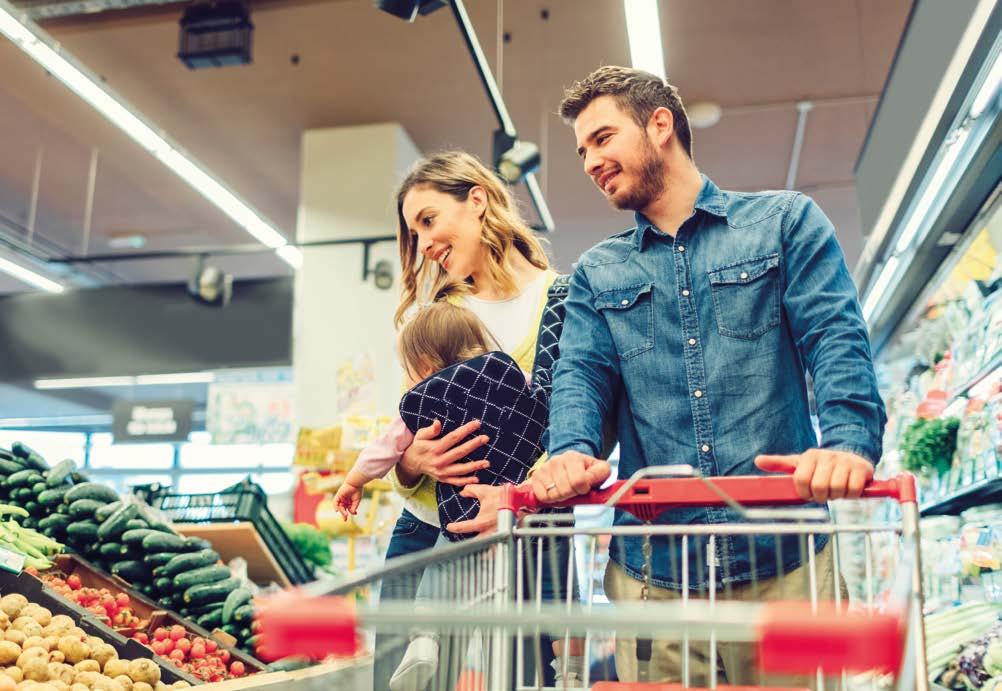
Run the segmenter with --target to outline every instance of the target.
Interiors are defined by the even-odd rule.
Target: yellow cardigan
[[[528,326],[527,332],[521,343],[509,354],[525,372],[532,372],[536,352],[539,327],[548,297],[548,291],[557,275],[554,271],[548,270],[544,279],[539,283],[536,317]],[[415,513],[421,518],[432,515],[437,515],[438,509],[436,490],[436,481],[426,476],[422,476],[415,486],[406,486],[401,483],[394,467],[387,475],[395,490],[407,500],[407,504],[417,504]],[[461,304],[461,298],[455,298],[456,304]]]

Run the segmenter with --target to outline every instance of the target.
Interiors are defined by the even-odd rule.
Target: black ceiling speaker
[[[410,22],[414,20],[418,14],[423,16],[431,13],[445,6],[445,0],[376,0],[376,7],[381,10]]]
[[[216,2],[200,2],[187,6],[180,21],[179,57],[189,69],[247,64],[251,62],[252,34],[254,27],[250,20],[250,9],[244,0],[220,0]]]

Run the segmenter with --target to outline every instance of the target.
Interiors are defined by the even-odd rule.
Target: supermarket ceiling
[[[190,71],[176,58],[181,5],[104,12],[42,23],[64,48],[95,72],[291,237],[296,225],[301,131],[308,128],[399,121],[423,151],[459,146],[488,159],[495,121],[451,14],[443,10],[409,24],[374,9],[372,0],[261,0],[252,4],[254,28],[253,65]],[[695,132],[696,164],[725,188],[748,190],[785,187],[798,120],[796,101],[811,100],[794,187],[814,196],[835,223],[850,263],[858,256],[862,242],[852,170],[908,17],[909,0],[661,0],[662,33],[669,76],[688,104],[709,100],[724,108],[719,124]],[[6,40],[0,43],[0,232],[25,238],[37,163],[41,160],[33,243],[55,254],[108,253],[121,238],[141,234],[148,250],[249,242],[244,232]],[[521,136],[540,145],[544,157],[539,179],[558,227],[551,243],[559,266],[566,270],[584,248],[631,223],[629,217],[610,209],[581,172],[570,132],[554,114],[563,88],[603,63],[629,64],[629,50],[621,0],[467,0],[467,6]],[[192,268],[189,261],[161,260],[105,265],[108,282],[184,281]],[[220,258],[218,264],[238,277],[284,275],[289,269],[271,254]],[[89,237],[87,227],[89,170],[97,162]],[[0,273],[0,294],[28,288]]]

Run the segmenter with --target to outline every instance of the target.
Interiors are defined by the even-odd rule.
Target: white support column
[[[344,414],[393,414],[399,401],[401,376],[395,349],[395,331],[392,320],[399,296],[399,262],[396,242],[375,243],[370,250],[370,267],[382,258],[391,262],[395,279],[389,291],[376,288],[371,277],[363,283],[363,246],[359,244],[303,248],[304,262],[296,277],[293,334],[293,359],[298,424],[311,427],[335,426]],[[297,222],[297,240],[302,242],[395,235],[397,224],[394,193],[400,181],[420,154],[405,131],[395,123],[305,131],[303,136],[300,200]]]

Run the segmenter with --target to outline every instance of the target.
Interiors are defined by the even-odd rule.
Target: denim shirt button
[[[690,295],[690,291],[688,289],[684,289],[682,292],[682,294],[684,297],[688,297]]]
[[[746,272],[741,272],[740,275],[740,279],[747,279],[748,277],[748,273]]]
[[[679,252],[683,252],[685,251],[685,247],[681,245],[678,246],[678,250]]]
[[[625,299],[621,301],[621,305],[625,306],[629,305],[629,300]]]
[[[691,346],[696,344],[696,339],[692,338],[691,338],[689,339],[688,340],[688,344]]]
[[[701,398],[703,394],[704,393],[700,390],[695,390],[693,395],[697,398]]]
[[[701,451],[705,453],[707,453],[710,451],[710,447],[708,445],[704,444],[701,447]]]

